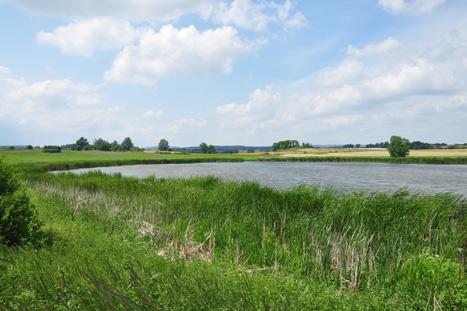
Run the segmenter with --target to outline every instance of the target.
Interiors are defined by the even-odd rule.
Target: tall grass
[[[43,173],[49,169],[58,169],[115,163],[116,162],[88,162],[29,164],[22,166],[40,216],[54,240],[53,245],[39,250],[26,247],[22,249],[0,248],[0,309],[173,310],[236,309],[384,310],[443,309],[462,310],[466,305],[464,246],[465,242],[467,201],[464,197],[451,194],[422,195],[401,191],[390,193],[343,193],[336,190],[301,187],[290,190],[274,190],[255,183],[224,182],[214,177],[186,179],[141,179],[91,172],[81,175]]]
[[[370,288],[393,282],[397,271],[407,256],[427,251],[455,259],[461,246],[465,225],[463,214],[467,206],[464,198],[449,194],[421,195],[404,192],[367,194],[363,193],[344,194],[337,191],[303,187],[287,191],[274,190],[251,183],[224,182],[212,177],[187,180],[147,178],[143,180],[119,176],[109,177],[97,171],[80,176],[65,174],[54,176],[48,175],[37,189],[63,197],[76,214],[99,219],[98,223],[109,225],[118,221],[118,226],[133,226],[136,231],[145,227],[154,243],[166,247],[170,244],[179,246],[191,242],[210,244],[215,250],[214,257],[244,266],[259,266],[297,272],[350,288]]]
[[[300,187],[292,190],[278,191],[252,183],[225,182],[213,177],[186,179],[138,179],[93,172],[78,176],[71,174],[37,174],[29,182],[41,207],[40,213],[56,237],[56,242],[50,249],[36,250],[1,249],[0,303],[9,308],[18,307],[56,308],[115,309],[254,309],[336,309],[409,309],[423,305],[429,309],[449,305],[452,297],[437,289],[424,300],[413,303],[399,284],[407,262],[418,256],[438,256],[458,267],[454,277],[462,285],[463,247],[466,224],[464,215],[467,205],[466,198],[450,194],[420,195],[401,191],[393,193],[341,193],[335,190]],[[463,298],[462,287],[446,290]],[[451,305],[460,310],[465,301],[459,300]],[[414,282],[411,289],[421,285]]]

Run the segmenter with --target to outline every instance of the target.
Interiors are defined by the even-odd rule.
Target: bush
[[[11,169],[0,161],[0,244],[5,244],[9,246],[16,245],[21,245],[30,242],[34,244],[39,241],[42,236],[40,229],[40,223],[37,218],[34,207],[31,203],[25,189]]]
[[[409,308],[418,310],[430,308],[434,309],[459,310],[465,310],[466,305],[467,293],[466,283],[462,276],[460,264],[458,264],[449,259],[434,255],[427,255],[423,254],[411,258],[404,264],[401,270],[400,278],[397,285],[401,295],[411,302]]]
[[[50,153],[59,153],[61,152],[61,148],[60,146],[48,145],[43,147],[43,152]]]
[[[405,157],[409,154],[410,146],[410,141],[407,139],[397,136],[392,136],[390,139],[390,143],[387,148],[389,152],[391,157]]]

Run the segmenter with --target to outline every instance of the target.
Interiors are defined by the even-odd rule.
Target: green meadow
[[[58,154],[47,154],[34,151],[2,151],[3,162],[12,166],[25,184],[42,225],[43,237],[40,243],[14,247],[0,246],[0,310],[349,310],[465,310],[467,302],[467,288],[464,257],[467,201],[465,197],[447,193],[428,195],[414,194],[403,191],[392,193],[342,193],[337,190],[300,187],[290,190],[274,190],[255,183],[225,182],[213,177],[186,179],[138,179],[116,175],[110,176],[95,172],[78,176],[69,173],[51,174],[46,170],[92,166],[140,163],[174,163],[211,161],[278,160],[276,156],[251,154],[227,155],[161,154],[64,151]]]

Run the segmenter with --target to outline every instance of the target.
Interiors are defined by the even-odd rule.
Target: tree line
[[[300,143],[296,140],[282,140],[284,141],[280,141],[273,143],[272,147],[272,151],[287,150],[287,149],[300,148],[312,148],[312,144],[303,142],[300,146]]]
[[[89,150],[110,151],[141,151],[142,149],[135,146],[130,137],[125,137],[121,143],[119,143],[115,140],[111,142],[105,140],[101,138],[98,138],[94,140],[93,144],[90,144],[88,140],[84,137],[80,137],[74,144],[65,145],[65,149],[69,149],[77,151]]]

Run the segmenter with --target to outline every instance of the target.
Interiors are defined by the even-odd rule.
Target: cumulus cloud
[[[143,113],[143,117],[148,118],[158,118],[162,116],[163,115],[163,111],[161,110],[155,110],[157,111],[152,110],[148,110]]]
[[[191,118],[183,118],[177,119],[173,121],[169,129],[169,133],[176,134],[180,132],[189,132],[193,130],[201,128],[207,125],[207,120],[199,118],[193,118],[189,117]]]
[[[32,12],[63,17],[73,21],[50,31],[40,31],[36,36],[37,43],[58,47],[63,53],[91,57],[96,51],[115,50],[119,51],[111,69],[103,75],[106,81],[127,82],[150,85],[167,76],[199,76],[228,73],[232,70],[232,62],[239,56],[251,51],[268,40],[261,38],[257,39],[255,44],[247,42],[240,37],[235,27],[259,31],[267,30],[271,25],[278,25],[286,30],[304,27],[309,23],[303,14],[296,9],[294,3],[290,0],[280,2],[270,1],[239,0],[225,1],[203,0],[165,0],[159,1],[131,0],[75,1],[64,4],[62,1],[50,0],[41,1],[40,5],[34,1],[18,0],[8,0],[12,3]],[[167,24],[156,30],[158,26],[168,22],[176,23],[178,19],[187,15],[192,15],[222,26],[200,31],[193,26],[182,28]],[[152,25],[142,27],[140,22],[148,22]]]
[[[289,29],[305,27],[308,23],[302,12],[295,12],[293,3],[289,0],[280,4],[273,2],[255,2],[251,0],[235,0],[231,2],[222,2],[212,11],[211,18],[214,22],[226,25],[233,25],[244,28],[252,29],[258,31],[264,30],[271,24],[280,24]]]
[[[35,13],[50,15],[75,20],[80,20],[101,17],[140,22],[163,23],[174,22],[186,15],[195,15],[205,20],[209,20],[219,24],[241,27],[257,30],[263,30],[270,24],[281,24],[286,28],[299,28],[306,25],[307,21],[303,14],[296,10],[292,1],[288,0],[278,3],[274,1],[234,0],[230,1],[202,0],[159,0],[155,1],[139,0],[102,0],[98,1],[90,0],[71,1],[49,0],[36,1],[22,0],[3,0]]]
[[[432,11],[439,6],[443,4],[447,0],[379,0],[379,5],[384,9],[394,14],[399,14],[403,13],[412,14],[419,14],[428,13]]]
[[[5,67],[0,65],[0,77],[9,75],[10,73],[9,69]]]
[[[347,50],[347,54],[349,55],[356,56],[362,56],[374,54],[380,54],[385,53],[398,47],[399,45],[399,41],[391,37],[389,37],[383,41],[375,44],[370,44],[362,48],[356,48],[352,46],[349,46]]]
[[[121,109],[117,106],[106,103],[97,87],[84,83],[76,83],[69,80],[49,80],[30,83],[15,77],[11,73],[7,75],[0,75],[0,121],[7,123],[12,123],[21,128],[30,128],[36,131],[54,133],[59,128],[61,133],[77,133],[81,130],[98,130],[110,125],[116,120]]]
[[[36,36],[38,43],[47,44],[60,48],[64,53],[81,55],[86,56],[91,56],[95,50],[106,50],[119,49],[124,46],[132,44],[140,35],[143,29],[137,30],[132,27],[130,23],[116,20],[109,18],[92,18],[90,19],[72,23],[57,28],[51,32],[40,31]]]
[[[441,131],[445,135],[451,126],[460,126],[467,117],[467,63],[464,58],[467,53],[467,41],[464,35],[451,31],[446,40],[445,34],[436,33],[436,39],[420,42],[402,41],[390,38],[358,48],[350,46],[342,61],[337,65],[322,69],[299,81],[266,86],[253,91],[246,102],[224,104],[217,107],[216,111],[223,127],[253,135],[268,135],[284,133],[296,133],[297,137],[305,135],[324,137],[330,133],[335,137],[336,130],[340,130],[339,141],[347,137],[347,131],[340,131],[352,127],[352,136],[362,128],[368,130],[362,134],[372,138],[377,128],[380,134],[390,135],[395,128],[404,131],[409,135],[414,132],[408,122],[417,122],[417,129],[425,128],[422,124],[431,124],[421,136],[428,135],[435,138]],[[453,121],[443,129],[435,128],[443,123],[439,113]]]
[[[155,1],[141,0],[87,0],[73,1],[51,0],[32,1],[28,0],[4,0],[36,14],[50,15],[73,20],[87,19],[97,17],[109,17],[124,20],[144,22],[144,21],[164,23],[177,20],[184,15],[191,14],[204,15],[210,12],[212,5],[217,2],[213,0],[159,0]]]
[[[194,26],[179,29],[171,25],[165,25],[159,32],[151,31],[145,32],[141,37],[138,44],[127,46],[120,51],[115,60],[111,69],[105,73],[105,80],[112,81],[137,83],[149,85],[156,83],[160,78],[171,76],[202,76],[210,74],[230,73],[234,59],[253,49],[252,45],[240,39],[236,30],[230,27],[224,27],[202,31],[197,30]]]

